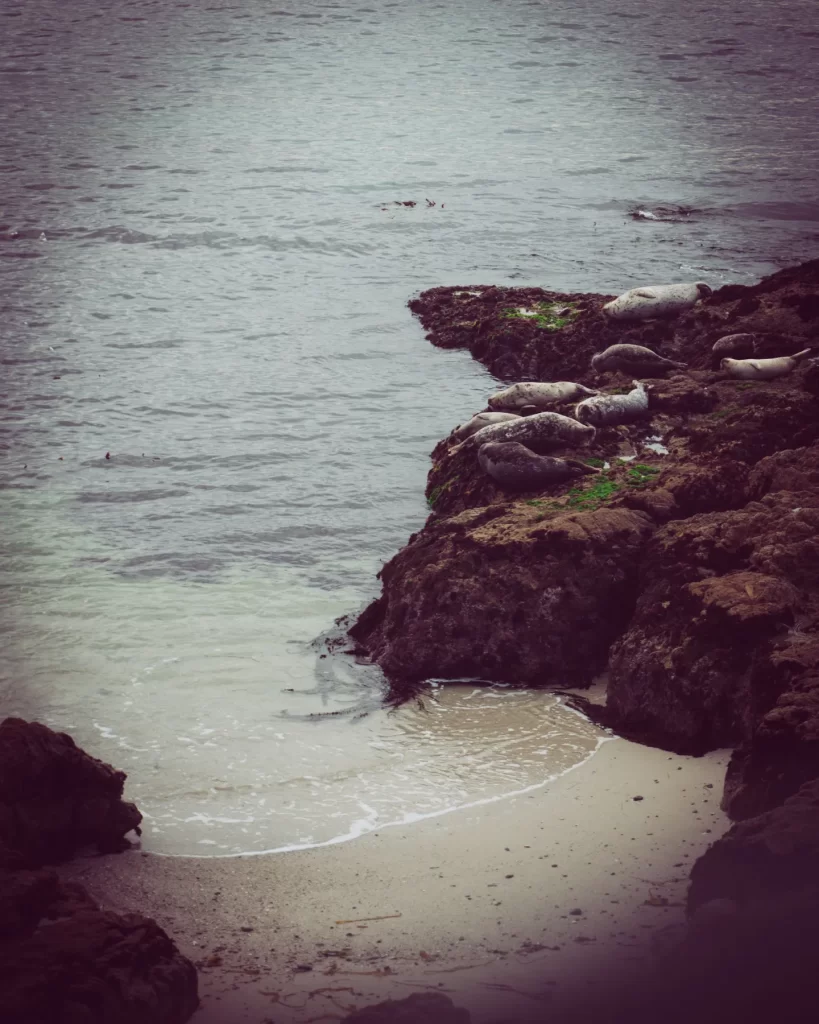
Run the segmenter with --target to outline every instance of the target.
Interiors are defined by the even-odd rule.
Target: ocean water
[[[745,282],[818,253],[819,34],[810,0],[682,5],[665,0],[490,0],[196,3],[6,0],[0,11],[0,167],[3,183],[0,217],[2,597],[0,709],[68,730],[86,749],[129,772],[128,793],[146,813],[144,848],[166,853],[227,854],[322,843],[541,784],[593,754],[600,734],[547,694],[463,685],[439,686],[425,703],[387,712],[378,671],[322,655],[314,640],[378,594],[377,570],[426,519],[423,491],[430,449],[456,423],[481,407],[497,382],[464,353],[433,350],[405,307],[412,294],[438,284],[506,283],[603,292],[674,280]],[[664,209],[669,218],[632,220],[631,212]]]

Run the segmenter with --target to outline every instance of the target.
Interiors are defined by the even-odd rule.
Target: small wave
[[[159,489],[155,490],[123,491],[87,492],[79,494],[76,500],[82,504],[98,504],[102,503],[127,504],[160,501],[178,497],[185,497],[190,492],[186,489]]]
[[[534,792],[545,787],[581,767],[591,760],[603,744],[618,739],[613,736],[599,736],[593,750],[585,757],[565,770],[551,774],[547,778],[525,787],[513,789],[507,792],[460,803],[426,812],[406,812],[398,819],[384,822],[379,820],[376,812],[362,803],[361,807],[368,812],[366,817],[354,821],[347,832],[321,842],[309,841],[263,850],[213,855],[214,859],[263,856],[268,854],[293,852],[330,846],[353,840],[376,830],[381,831],[387,828],[411,824],[461,811],[489,805]],[[170,857],[189,857],[193,854],[178,854],[152,851],[155,856]]]
[[[137,244],[156,241],[156,236],[133,230],[121,225],[116,225],[84,233],[84,238],[89,239],[114,242],[124,244]]]
[[[325,174],[330,173],[330,169],[296,165],[267,166],[248,168],[243,172],[249,174],[263,174],[268,173],[272,174],[299,173]]]
[[[693,207],[680,205],[659,205],[651,207],[640,206],[632,207],[629,211],[629,215],[633,220],[672,223],[680,223],[689,220],[697,214],[704,212]]]

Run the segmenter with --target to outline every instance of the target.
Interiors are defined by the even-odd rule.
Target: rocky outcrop
[[[479,678],[531,684],[587,685],[606,663],[609,645],[629,620],[633,604],[639,554],[654,527],[647,514],[633,510],[603,508],[582,514],[569,512],[545,519],[537,505],[517,503],[464,512],[427,528],[381,570],[385,594],[358,622],[350,633],[383,667],[389,677],[405,688],[429,678]]]
[[[408,304],[426,330],[429,342],[443,348],[465,348],[501,380],[586,380],[591,354],[618,343],[646,345],[667,358],[684,360],[694,370],[713,370],[719,367],[711,348],[716,340],[728,334],[749,333],[758,336],[757,356],[789,354],[815,344],[819,336],[819,299],[817,295],[819,260],[777,272],[754,286],[731,285],[719,289],[702,304],[675,320],[655,320],[635,324],[603,318],[599,309],[614,296],[588,293],[557,293],[535,288],[518,289],[479,285],[433,288]]]
[[[15,718],[0,723],[0,1002],[3,1024],[141,1024],[148,1019],[158,1024],[183,1024],[198,1006],[196,970],[191,962],[181,955],[165,932],[154,921],[137,914],[120,915],[101,910],[80,885],[62,884],[52,870],[36,870],[43,864],[64,860],[83,847],[93,846],[102,852],[121,850],[129,845],[124,835],[138,827],[142,817],[134,805],[121,800],[125,775],[81,751],[69,736]]]
[[[819,781],[814,780],[803,787],[780,806],[763,814],[736,824],[698,859],[692,870],[688,904],[690,914],[714,900],[729,900],[740,910],[749,905],[780,900],[789,894],[812,894],[814,899],[819,898]]]
[[[80,886],[61,884],[52,871],[0,872],[0,995],[3,1024],[57,1024],[79,1022],[90,1024],[183,1024],[198,1006],[196,970],[155,922],[138,914],[119,915],[101,911]]]
[[[92,846],[103,852],[121,850],[129,845],[125,837],[129,831],[138,830],[142,817],[134,805],[121,800],[126,775],[81,751],[68,735],[54,732],[41,724],[10,718],[0,723],[0,864],[16,860],[30,867],[69,859],[79,848]]]
[[[814,361],[775,381],[736,380],[722,372],[711,346],[725,334],[753,334],[754,355],[761,358],[814,347],[819,354],[819,260],[769,276],[756,286],[727,286],[678,319],[634,324],[605,320],[599,310],[608,297],[476,286],[432,289],[410,303],[435,345],[466,347],[502,380],[572,380],[613,393],[631,387],[624,374],[590,370],[591,355],[613,343],[638,343],[688,366],[648,382],[649,408],[645,421],[599,431],[588,448],[556,452],[598,467],[600,474],[511,495],[481,471],[472,446],[459,447],[447,439],[436,446],[426,491],[431,515],[424,529],[382,571],[383,593],[351,630],[359,654],[379,662],[400,698],[425,678],[475,678],[543,685],[582,685],[608,667],[609,689],[603,720],[630,737],[696,754],[727,743],[738,747],[728,775],[723,805],[737,818],[774,806],[819,773],[819,541],[819,388]]]
[[[713,343],[729,334],[750,334],[755,359],[819,348],[819,260],[775,273],[755,286],[727,286],[678,319],[631,324],[603,319],[599,308],[611,297],[480,286],[431,289],[410,303],[434,345],[466,348],[505,384],[520,380],[571,380],[612,393],[626,391],[633,382],[623,374],[591,372],[591,355],[617,342],[643,345],[688,367],[647,383],[650,409],[644,422],[599,430],[589,448],[553,453],[587,461],[601,474],[512,495],[482,473],[472,447],[458,448],[450,437],[436,445],[426,493],[431,513],[426,525],[382,571],[383,593],[350,630],[360,654],[380,663],[400,699],[426,678],[464,678],[578,687],[608,668],[607,706],[588,711],[631,738],[691,753],[735,745],[722,803],[732,818],[743,819],[698,862],[692,875],[690,929],[680,948],[617,1007],[605,993],[599,1014],[625,1021],[656,1019],[657,1010],[674,1021],[803,1020],[815,1010],[803,1007],[819,942],[819,451],[819,359],[773,381],[735,380],[722,373]],[[478,410],[453,410],[454,422]]]
[[[760,712],[768,709],[789,678],[785,653],[791,643],[794,624],[819,609],[819,548],[814,541],[819,525],[819,494],[776,492],[735,511],[702,514],[667,525],[656,533],[645,553],[636,610],[627,630],[612,648],[607,704],[615,719],[682,752],[694,753],[742,742],[753,734]]]

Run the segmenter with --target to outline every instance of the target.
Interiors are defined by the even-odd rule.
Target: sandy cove
[[[60,869],[63,879],[82,882],[105,908],[123,912],[138,910],[155,918],[198,967],[202,1006],[193,1019],[200,1024],[299,1022],[341,1018],[351,1009],[425,990],[440,990],[471,1011],[475,1024],[503,1019],[541,1021],[545,1012],[576,1007],[587,973],[598,983],[608,970],[621,979],[675,939],[682,927],[690,865],[728,825],[718,800],[728,752],[693,759],[613,738],[581,766],[530,794],[373,834],[335,846],[278,854],[221,859],[167,858],[139,852],[77,860]]]

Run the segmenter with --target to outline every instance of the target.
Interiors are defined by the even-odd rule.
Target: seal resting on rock
[[[515,413],[503,412],[480,412],[472,417],[469,421],[454,428],[450,436],[457,441],[463,441],[481,429],[492,424],[519,419],[519,415]]]
[[[712,294],[710,286],[703,282],[649,286],[632,289],[624,293],[602,307],[602,313],[610,319],[629,320],[640,320],[664,317],[673,317],[689,310],[700,300]]]
[[[556,382],[528,382],[518,383],[492,395],[488,401],[489,409],[528,410],[532,407],[537,411],[545,410],[560,402],[574,400],[599,393],[574,382],[558,381]]]
[[[750,333],[739,333],[725,336],[718,339],[712,346],[712,351],[715,357],[720,358],[729,356],[743,358],[754,355],[757,347],[757,335]]]
[[[765,359],[735,359],[727,357],[721,360],[721,368],[729,373],[732,377],[749,380],[769,380],[786,374],[792,371],[802,359],[812,353],[812,349],[806,349],[792,355]]]
[[[592,357],[591,364],[592,368],[598,371],[619,370],[635,376],[651,376],[673,369],[686,369],[686,364],[668,359],[643,346],[631,344],[615,344]]]
[[[592,441],[596,433],[594,427],[580,423],[576,420],[554,412],[542,412],[528,417],[516,417],[514,421],[501,422],[485,427],[470,437],[459,447],[472,446],[478,448],[483,444],[489,442],[518,442],[536,452],[549,451],[555,448],[571,445],[586,445]]]
[[[503,488],[529,489],[586,474],[599,473],[597,469],[576,460],[555,458],[536,454],[522,444],[515,442],[489,442],[480,446],[478,453],[478,461],[484,471]]]
[[[648,410],[648,394],[645,384],[634,380],[634,389],[626,394],[602,394],[584,400],[575,407],[574,415],[582,423],[590,424],[596,427],[611,426],[632,422],[645,416]]]

